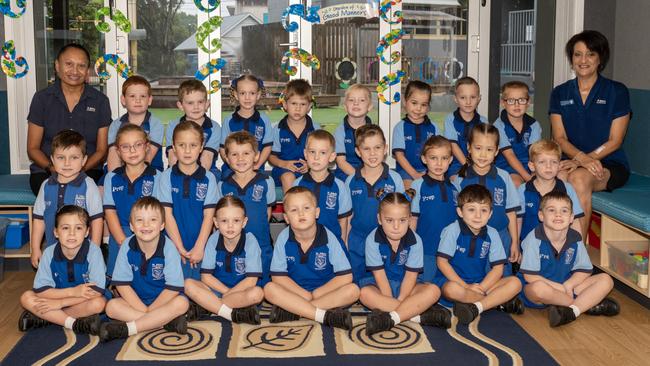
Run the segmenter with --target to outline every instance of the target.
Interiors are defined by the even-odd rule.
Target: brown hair
[[[295,79],[288,82],[285,87],[284,92],[284,100],[287,101],[293,96],[297,96],[305,98],[310,102],[312,101],[312,88],[310,84],[307,80],[301,79]]]
[[[55,228],[57,228],[61,217],[67,215],[76,215],[88,229],[90,222],[90,218],[88,212],[82,207],[74,205],[65,205],[57,210],[55,217]]]
[[[426,141],[422,148],[421,152],[421,156],[425,156],[428,151],[433,148],[448,148],[451,155],[452,147],[451,142],[443,136],[437,135],[431,135]]]
[[[224,148],[227,155],[229,152],[229,146],[232,144],[241,145],[250,144],[255,152],[259,151],[258,150],[258,143],[255,137],[251,135],[248,131],[238,131],[232,133],[228,135],[224,142]]]
[[[321,141],[327,141],[330,145],[333,150],[335,149],[335,143],[336,145],[335,139],[332,134],[325,130],[321,129],[312,132],[308,135],[306,143],[306,146],[308,146],[310,141],[313,139]]]
[[[403,205],[407,206],[410,212],[412,198],[415,196],[416,192],[414,189],[408,188],[404,193],[396,192],[385,193],[384,189],[380,188],[376,193],[376,198],[380,200],[378,211],[380,214],[384,207],[390,204],[397,205]]]
[[[473,184],[465,187],[459,194],[457,200],[457,204],[459,208],[468,203],[474,203],[487,204],[492,206],[492,196],[489,190],[485,187],[479,184]]]
[[[529,91],[529,86],[524,82],[518,80],[515,80],[504,83],[501,88],[501,97],[504,97],[505,93],[507,89],[522,89],[526,90],[527,94]]]
[[[141,134],[144,140],[148,142],[148,136],[146,132],[142,129],[142,127],[134,124],[128,123],[124,123],[119,129],[116,135],[114,146],[118,146],[120,141],[122,137],[128,133],[132,132],[136,132]]]
[[[207,89],[204,84],[200,81],[196,79],[191,79],[185,81],[181,83],[178,89],[178,102],[182,102],[184,97],[189,94],[193,92],[202,92],[207,100]]]
[[[71,147],[78,147],[81,151],[83,155],[86,155],[86,142],[83,136],[79,132],[72,130],[63,130],[56,134],[52,140],[51,151],[52,157],[57,149],[65,150]]]
[[[202,127],[195,122],[190,120],[186,120],[179,123],[173,130],[172,143],[176,140],[178,134],[182,132],[188,131],[192,131],[199,135],[201,145],[203,145],[205,141],[203,140],[205,139]]]
[[[477,134],[482,134],[488,136],[493,136],[495,139],[495,143],[498,150],[499,143],[499,133],[498,129],[491,124],[485,123],[481,123],[474,126],[470,131],[468,135],[468,145],[472,144]],[[458,173],[459,177],[465,177],[468,168],[472,165],[472,161],[471,156],[468,151],[466,159],[466,163],[461,167]]]
[[[288,190],[284,194],[283,205],[287,202],[289,197],[299,194],[304,193],[308,194],[309,196],[312,200],[315,206],[316,204],[317,206],[317,199],[313,192],[306,187],[300,186],[294,186]]]
[[[236,78],[231,81],[230,92],[230,100],[233,105],[237,103],[235,96],[237,91],[237,86],[239,82],[244,81],[250,81],[255,83],[258,87],[258,91],[260,92],[260,96],[263,97],[266,95],[266,89],[264,86],[262,79],[252,74],[243,74]]]
[[[161,216],[161,219],[164,224],[165,220],[165,213],[164,208],[160,201],[153,197],[149,196],[145,196],[138,199],[133,205],[131,209],[129,220],[132,221],[133,217],[133,213],[137,210],[152,209],[158,211]]]
[[[454,86],[454,93],[456,92],[459,86],[466,85],[475,85],[480,91],[480,87],[477,81],[473,78],[469,76],[465,76],[457,80]]]
[[[404,95],[404,101],[408,100],[412,95],[415,90],[422,91],[427,93],[429,102],[430,102],[432,93],[432,89],[430,85],[422,81],[418,80],[413,80],[408,82]]]
[[[240,208],[244,211],[244,216],[246,216],[246,210],[244,202],[238,197],[231,195],[226,195],[221,198],[217,203],[215,209],[215,218],[219,210],[226,207],[235,207]]]
[[[149,96],[153,95],[151,93],[151,84],[143,77],[138,75],[134,75],[132,76],[131,76],[125,80],[122,86],[122,95],[125,96],[129,87],[135,85],[143,85],[147,88],[148,94]]]
[[[573,210],[573,202],[568,194],[564,192],[556,191],[550,191],[542,197],[539,207],[539,211],[542,211],[546,206],[550,200],[557,200],[562,201],[568,204],[570,209]]]
[[[547,139],[542,139],[530,145],[529,150],[529,158],[532,163],[537,157],[543,153],[551,154],[555,155],[559,159],[561,159],[562,153],[560,145],[554,141]]]
[[[355,130],[355,147],[359,147],[367,138],[375,136],[380,136],[385,144],[386,140],[383,131],[379,125],[373,124],[365,124]]]

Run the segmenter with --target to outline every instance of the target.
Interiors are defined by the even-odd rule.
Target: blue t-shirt
[[[348,121],[348,116],[346,115],[343,120],[343,123],[340,124],[335,131],[334,135],[335,139],[335,149],[337,156],[345,156],[346,162],[353,166],[356,169],[362,166],[362,160],[357,154],[355,149],[356,147],[355,133],[356,129],[353,128]],[[365,125],[372,124],[372,120],[366,116],[365,121]]]
[[[154,116],[148,111],[147,111],[144,119],[140,126],[144,130],[148,137],[149,143],[159,149],[151,162],[151,166],[160,171],[164,171],[164,165],[162,157],[162,152],[164,132],[164,127],[159,119]],[[108,134],[108,141],[109,147],[115,144],[117,133],[122,126],[129,123],[128,117],[128,113],[110,123]],[[171,145],[171,140],[168,140],[168,145]]]
[[[213,153],[213,160],[210,171],[215,172],[217,171],[215,165],[219,156],[219,148],[221,140],[221,126],[206,115],[204,115],[204,119],[201,125],[204,136],[204,149]],[[173,146],[173,132],[176,126],[181,122],[186,120],[186,116],[183,116],[178,119],[170,121],[167,127],[165,137],[166,135],[166,154]]]
[[[394,156],[396,152],[403,152],[406,158],[410,164],[416,171],[421,172],[425,171],[426,167],[420,157],[422,148],[427,139],[431,136],[437,135],[436,127],[426,115],[424,121],[418,124],[411,121],[408,117],[404,117],[393,129],[392,148],[392,153]],[[398,163],[396,163],[396,172],[403,172],[404,168]]]
[[[437,181],[427,174],[413,182],[411,188],[416,191],[415,195],[412,200],[411,209],[414,216],[418,217],[416,232],[423,240],[424,254],[432,256],[436,255],[441,233],[444,228],[456,220],[458,216],[456,211],[458,190],[447,178],[445,181]]]
[[[269,119],[266,113],[255,110],[254,114],[247,118],[241,117],[238,113],[240,107],[237,107],[233,113],[224,120],[222,124],[220,146],[221,148],[225,148],[225,140],[231,133],[241,131],[248,131],[257,141],[259,153],[264,148],[273,144],[273,130]],[[232,169],[224,162],[222,166],[222,173],[225,178],[232,173]]]
[[[235,248],[231,252],[226,248],[224,242],[224,237],[217,231],[209,237],[205,250],[205,254],[201,266],[201,273],[211,274],[222,283],[230,289],[235,286],[246,277],[262,277],[262,272],[261,251],[258,242],[253,234],[242,231],[240,238]]]
[[[460,114],[459,109],[446,116],[444,124],[444,137],[449,140],[460,148],[466,158],[468,154],[468,148],[467,146],[469,133],[473,127],[482,123],[487,123],[487,118],[479,114],[475,111],[473,119],[470,121],[465,121]],[[461,166],[460,162],[456,159],[454,159],[448,170],[448,174],[453,175],[457,173]]]
[[[273,131],[273,137],[272,154],[277,156],[280,160],[295,160],[304,159],[304,151],[306,147],[307,136],[313,131],[321,128],[319,124],[313,121],[311,117],[307,115],[305,126],[300,136],[295,136],[293,132],[289,128],[286,115],[274,128]]]
[[[308,188],[317,198],[318,205],[320,212],[318,219],[318,223],[322,224],[340,238],[342,237],[342,231],[338,220],[352,215],[352,205],[349,191],[345,183],[335,177],[334,173],[329,173],[326,179],[321,182],[316,182],[309,173],[307,173],[294,181],[294,186],[300,186]]]
[[[517,131],[510,122],[506,110],[501,111],[500,118],[495,121],[493,125],[499,130],[499,154],[496,159],[496,166],[511,173],[516,173],[502,154],[506,149],[512,149],[516,157],[522,164],[526,170],[530,170],[527,165],[529,161],[529,146],[541,139],[542,130],[540,123],[525,113],[523,117],[523,124],[521,132]]]
[[[130,223],[129,221],[131,209],[134,203],[141,197],[153,196],[155,192],[156,182],[161,173],[152,166],[147,166],[141,175],[132,182],[130,180],[126,174],[126,167],[120,167],[107,174],[104,183],[104,209],[111,209],[116,210],[121,226],[128,227]]]
[[[394,251],[381,225],[370,233],[366,240],[365,251],[365,255],[366,267],[368,271],[384,270],[389,281],[393,281],[402,282],[406,271],[419,273],[423,271],[423,246],[421,238],[415,233],[409,229],[399,242],[398,248]]]

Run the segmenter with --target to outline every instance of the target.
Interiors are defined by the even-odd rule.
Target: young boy
[[[335,142],[334,137],[328,132],[324,130],[318,130],[311,133],[308,137],[304,154],[310,171],[299,178],[294,182],[294,186],[300,186],[308,188],[316,196],[319,209],[318,223],[323,225],[339,238],[343,238],[343,233],[347,233],[348,222],[352,212],[352,205],[349,191],[345,183],[337,178],[328,170],[329,166],[336,158],[334,150]]]
[[[154,197],[142,197],[134,204],[131,213],[130,224],[134,235],[128,238],[121,245],[111,283],[116,286],[120,296],[109,301],[106,307],[106,312],[109,317],[118,320],[101,324],[99,336],[102,342],[123,338],[145,331],[162,327],[167,331],[184,334],[188,331],[185,315],[189,305],[187,298],[181,295],[184,284],[180,256],[171,240],[161,233],[165,226],[165,214],[162,204]]]
[[[500,153],[497,157],[496,162],[497,167],[506,170],[511,176],[517,188],[523,183],[529,181],[532,177],[528,167],[528,149],[530,145],[541,139],[541,124],[526,113],[529,101],[529,89],[526,83],[519,81],[511,81],[504,84],[501,89],[501,105],[503,109],[499,117],[494,123],[500,134]]]
[[[313,131],[320,129],[319,125],[313,121],[308,114],[312,106],[312,89],[308,81],[301,79],[295,79],[287,83],[284,92],[284,98],[282,105],[287,114],[274,129],[274,135],[272,151],[268,161],[273,165],[272,175],[276,185],[281,184],[284,193],[290,188],[297,177],[307,172],[308,168],[304,158],[304,153],[307,135]]]
[[[79,333],[98,335],[100,323],[99,313],[103,312],[106,302],[103,295],[105,290],[105,267],[101,250],[87,239],[90,218],[85,209],[74,205],[67,205],[60,208],[56,214],[54,229],[54,234],[58,240],[56,244],[46,248],[41,259],[35,279],[33,289],[25,292],[21,297],[21,304],[26,309],[19,318],[19,330],[23,331],[44,326],[49,322],[60,325]]]
[[[178,90],[178,98],[177,107],[184,112],[184,115],[177,120],[170,121],[166,131],[166,142],[167,146],[166,150],[168,158],[168,165],[172,166],[176,164],[177,160],[176,154],[172,148],[173,132],[175,127],[181,122],[188,120],[192,121],[202,128],[204,137],[204,145],[203,150],[200,156],[199,165],[212,172],[218,180],[221,174],[216,167],[221,136],[221,126],[206,115],[210,105],[207,95],[207,90],[203,83],[195,79],[191,79],[181,83]]]
[[[122,87],[122,94],[120,98],[120,102],[128,112],[110,124],[108,132],[108,139],[109,149],[107,159],[107,169],[109,173],[123,164],[118,152],[118,148],[115,144],[117,133],[120,128],[127,124],[133,124],[141,127],[145,132],[148,138],[149,144],[146,153],[145,161],[149,163],[152,167],[162,172],[164,168],[162,157],[162,148],[164,131],[164,127],[159,119],[152,115],[148,110],[153,100],[151,93],[151,84],[142,76],[134,75],[125,80]]]
[[[521,282],[514,276],[502,277],[504,264],[506,260],[505,252],[498,231],[486,225],[492,213],[492,194],[483,186],[476,184],[465,187],[459,194],[457,212],[460,219],[446,227],[443,231],[438,251],[437,265],[439,270],[433,282],[440,287],[445,298],[454,302],[453,311],[461,324],[469,324],[484,311],[496,307],[508,313],[523,314],[524,306],[517,295],[521,289]],[[488,272],[488,263],[491,268]]]
[[[362,163],[361,159],[356,152],[355,133],[356,129],[367,124],[372,124],[372,120],[367,116],[372,107],[371,93],[368,88],[361,84],[354,84],[346,90],[343,106],[347,114],[344,118],[342,123],[338,126],[334,133],[336,144],[335,150],[337,155],[336,160],[337,169],[335,170],[336,177],[344,181],[349,175],[353,175],[356,169],[361,167]]]
[[[46,180],[41,186],[34,205],[31,244],[32,249],[31,260],[32,265],[37,268],[42,253],[41,245],[44,234],[46,239],[46,246],[52,245],[57,241],[54,234],[55,214],[63,205],[72,204],[85,208],[90,216],[90,236],[91,242],[97,245],[102,242],[103,218],[102,201],[101,196],[95,182],[82,171],[87,159],[86,150],[86,142],[81,134],[72,130],[64,130],[55,135],[52,142],[52,148],[51,163],[56,173]]]
[[[305,187],[293,187],[286,192],[284,200],[285,219],[289,226],[281,232],[275,244],[271,268],[272,281],[264,287],[265,298],[274,305],[268,318],[270,323],[298,320],[301,316],[329,326],[350,330],[352,326],[350,311],[339,309],[353,303],[359,299],[359,289],[352,281],[351,267],[347,259],[343,245],[331,232],[322,225],[315,223],[319,212],[315,195]]]
[[[613,289],[613,281],[607,273],[592,275],[592,265],[585,247],[578,232],[569,227],[574,219],[572,212],[573,201],[566,193],[554,191],[547,194],[542,198],[538,215],[541,222],[523,241],[523,258],[520,271],[525,285],[523,293],[524,303],[529,307],[543,308],[549,305],[549,325],[555,327],[572,322],[584,311],[589,315],[601,315],[611,316],[619,314],[620,306],[615,300],[605,296]]]
[[[573,214],[576,219],[584,216],[578,197],[572,185],[557,178],[559,170],[562,155],[560,146],[554,141],[544,139],[531,144],[529,151],[530,160],[528,163],[529,170],[535,174],[532,179],[518,188],[519,195],[521,199],[521,208],[517,214],[518,218],[518,230],[520,234],[520,240],[522,240],[539,225],[540,199],[549,192],[564,192],[572,199]],[[573,220],[571,227],[580,234],[581,231],[580,220]]]

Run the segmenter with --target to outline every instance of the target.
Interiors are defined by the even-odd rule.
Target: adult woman
[[[88,51],[80,45],[68,44],[60,50],[55,61],[57,79],[53,85],[36,93],[31,102],[28,118],[27,154],[32,161],[30,168],[30,187],[36,195],[41,184],[53,172],[50,158],[52,137],[64,129],[74,129],[85,137],[88,158],[84,169],[88,175],[97,181],[102,176],[101,164],[107,153],[107,139],[108,127],[111,121],[110,105],[107,97],[100,92],[85,84],[89,72],[90,58]]]
[[[560,145],[565,156],[572,160],[562,160],[560,167],[563,174],[575,188],[585,213],[582,223],[583,237],[586,234],[591,214],[591,197],[593,191],[612,190],[623,186],[629,177],[630,169],[622,145],[631,115],[631,111],[628,91],[624,84],[605,78],[600,74],[607,64],[609,57],[609,48],[607,38],[597,31],[584,31],[573,36],[567,43],[565,52],[577,77],[555,88],[552,93],[549,111],[553,137]]]

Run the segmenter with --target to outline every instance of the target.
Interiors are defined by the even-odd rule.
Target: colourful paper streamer
[[[390,60],[388,60],[384,57],[384,53],[390,46],[395,44],[400,41],[405,33],[400,29],[395,29],[384,35],[378,43],[376,50],[377,57],[384,63],[390,65],[397,63],[401,57],[401,52],[397,51],[392,52],[390,56]]]
[[[114,54],[105,54],[98,58],[95,64],[95,71],[100,78],[105,81],[111,78],[111,76],[107,69],[103,71],[100,71],[100,67],[103,65],[113,65],[119,76],[126,79],[131,76],[132,72],[129,67],[127,63],[122,60],[118,55]]]
[[[26,9],[26,0],[16,0],[16,6],[19,10],[19,13],[15,13],[11,8],[11,0],[0,0],[0,11],[6,16],[13,18],[19,18],[25,13]]]
[[[388,14],[391,10],[394,5],[401,2],[401,0],[381,0],[379,10],[379,15],[381,19],[385,22],[389,24],[397,24],[403,21],[402,11],[397,10],[393,12],[394,20],[390,19]]]
[[[200,11],[208,13],[217,9],[218,8],[220,4],[220,0],[209,0],[207,1],[208,7],[205,7],[202,0],[194,0],[195,5]]]
[[[320,69],[320,60],[315,56],[304,50],[300,48],[291,48],[289,51],[285,52],[281,62],[281,67],[284,72],[289,75],[293,76],[297,74],[297,68],[290,65],[290,59],[296,59],[306,66],[310,67],[315,70]]]
[[[108,7],[103,7],[96,11],[94,23],[96,28],[99,32],[106,33],[110,31],[111,27],[109,23],[105,21],[105,17],[109,17],[114,22],[118,29],[128,34],[131,30],[132,25],[126,16],[120,11],[116,9],[113,10],[113,14],[111,16],[111,9]]]
[[[221,42],[219,38],[214,38],[210,41],[210,45],[214,48],[210,48],[204,44],[204,41],[209,38],[210,34],[221,26],[223,18],[219,16],[215,16],[209,18],[206,22],[202,23],[197,29],[195,37],[198,47],[208,54],[219,50],[222,46]]]
[[[2,48],[2,58],[1,67],[4,73],[8,76],[16,79],[24,77],[29,71],[29,66],[25,58],[21,56],[17,57],[13,40],[10,40],[5,42]],[[23,71],[18,74],[16,70],[16,66],[23,68]]]
[[[203,65],[196,71],[195,76],[196,79],[202,81],[206,79],[210,74],[216,73],[222,69],[226,64],[226,60],[221,58],[216,59],[212,59],[207,63]],[[218,80],[214,80],[210,82],[211,89],[207,94],[212,94],[216,92],[221,88],[221,84]]]
[[[299,26],[297,22],[289,22],[289,15],[295,15],[300,17],[308,22],[313,23],[320,23],[320,17],[318,13],[319,7],[317,6],[311,6],[305,14],[305,6],[301,4],[293,4],[286,8],[283,13],[281,19],[281,23],[287,32],[294,32],[298,30]]]
[[[401,98],[401,94],[398,92],[394,93],[392,100],[387,100],[383,93],[393,85],[399,84],[405,76],[405,71],[400,70],[395,73],[390,73],[385,76],[381,78],[376,89],[378,94],[379,101],[383,103],[388,105],[399,102]]]

